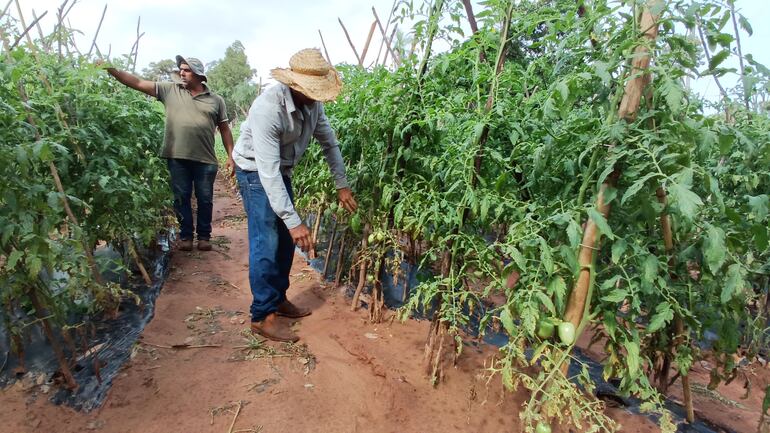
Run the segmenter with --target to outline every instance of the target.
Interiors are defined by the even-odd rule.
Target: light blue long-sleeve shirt
[[[280,83],[269,88],[257,97],[251,106],[246,120],[242,123],[240,136],[234,147],[232,157],[240,169],[247,171],[257,171],[261,182],[274,212],[281,218],[290,230],[303,223],[292,203],[282,179],[282,174],[291,177],[293,169],[300,160],[307,148],[312,137],[316,138],[321,145],[337,189],[348,187],[343,160],[336,137],[324,112],[323,104],[319,102],[299,108],[295,105],[288,86]]]

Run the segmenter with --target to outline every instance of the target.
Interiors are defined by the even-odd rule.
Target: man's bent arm
[[[121,83],[131,88],[142,92],[152,97],[157,97],[156,87],[156,83],[151,81],[145,80],[135,76],[131,73],[113,68],[106,68],[107,72],[114,77]],[[231,138],[231,146],[232,144],[232,136]]]

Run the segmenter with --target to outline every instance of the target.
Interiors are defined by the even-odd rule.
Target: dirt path
[[[289,347],[247,338],[249,295],[246,228],[241,204],[218,181],[216,195],[214,221],[214,252],[173,253],[171,274],[160,295],[154,319],[145,330],[132,359],[115,381],[105,405],[89,414],[50,404],[45,395],[12,387],[0,393],[1,432],[71,432],[96,431],[107,433],[232,432],[375,432],[520,432],[518,413],[523,394],[502,393],[499,378],[487,383],[481,373],[484,362],[496,349],[467,346],[457,367],[449,371],[445,382],[434,390],[423,375],[422,356],[429,323],[413,321],[378,325],[368,324],[365,311],[350,312],[348,300],[321,281],[300,255],[295,257],[289,296],[296,303],[313,308],[313,314],[294,325],[304,345]],[[612,408],[611,415],[625,424],[624,431],[643,432],[658,431],[649,420]],[[164,348],[178,344],[219,346],[182,349]]]

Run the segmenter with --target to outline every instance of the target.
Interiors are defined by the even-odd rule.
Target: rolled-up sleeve
[[[284,222],[288,228],[292,229],[300,225],[302,221],[293,205],[281,175],[280,166],[280,149],[281,119],[277,107],[272,107],[267,104],[250,111],[248,119],[254,151],[254,158],[260,180],[269,200],[272,209]]]
[[[344,163],[335,134],[327,118],[322,104],[320,104],[319,113],[319,117],[313,135],[322,147],[325,158],[334,179],[336,188],[339,189],[349,187],[346,177]]]

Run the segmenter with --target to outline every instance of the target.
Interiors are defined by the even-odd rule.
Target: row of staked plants
[[[111,79],[69,44],[70,30],[60,26],[52,35],[34,40],[20,31],[25,27],[6,15],[0,22],[3,47],[0,51],[0,197],[0,318],[11,342],[11,355],[18,359],[20,373],[24,370],[25,348],[32,334],[42,329],[56,356],[65,384],[72,389],[78,387],[69,371],[82,339],[90,334],[90,326],[103,318],[115,315],[122,299],[134,296],[115,283],[106,282],[101,274],[107,269],[116,265],[93,255],[96,248],[109,244],[124,253],[121,268],[144,267],[137,253],[153,243],[159,230],[168,224],[169,193],[163,160],[157,156],[163,133],[163,112],[151,100]]]
[[[662,411],[661,398],[676,380],[682,381],[689,420],[693,420],[688,372],[695,361],[707,358],[715,362],[710,388],[737,378],[736,354],[751,359],[765,348],[766,300],[770,263],[768,205],[770,186],[770,121],[766,101],[770,71],[740,50],[738,29],[751,34],[751,26],[731,1],[485,0],[473,16],[469,2],[435,1],[416,10],[403,3],[404,14],[417,20],[413,33],[418,48],[395,70],[341,66],[345,88],[337,102],[326,107],[339,138],[360,209],[353,216],[335,215],[333,184],[317,146],[296,173],[301,208],[334,220],[333,242],[354,255],[348,276],[357,287],[353,308],[364,285],[372,291],[369,307],[373,321],[382,319],[382,278],[385,271],[404,281],[402,260],[431,271],[411,292],[401,314],[428,314],[433,323],[426,344],[426,363],[433,382],[441,380],[444,365],[462,354],[464,331],[478,317],[482,334],[493,324],[510,336],[490,370],[509,388],[526,387],[531,395],[520,413],[526,431],[547,432],[554,425],[575,426],[581,431],[614,431],[617,427],[591,392],[595,385],[571,349],[582,334],[604,349],[603,378],[616,379],[622,392],[643,399],[645,409]],[[716,104],[704,100],[687,87],[687,80],[723,78],[738,75],[741,83]],[[675,427],[664,410],[660,425],[668,432]],[[431,52],[435,40],[451,47],[441,53]],[[729,69],[727,59],[740,57],[740,69]],[[461,34],[470,17],[472,35]]]

